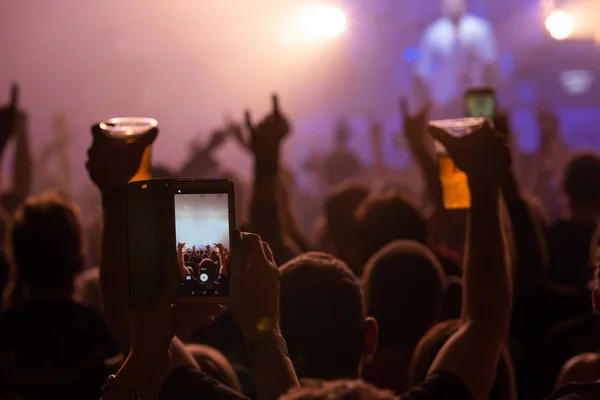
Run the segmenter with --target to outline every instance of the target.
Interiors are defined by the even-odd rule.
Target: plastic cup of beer
[[[440,178],[443,194],[443,201],[445,209],[466,209],[471,207],[471,197],[467,175],[457,167],[445,148],[441,143],[435,141],[435,150],[438,161]],[[453,136],[460,137],[467,135],[484,124],[485,118],[460,118],[458,119],[438,120],[430,122],[430,125],[443,129]]]
[[[145,117],[116,117],[101,122],[99,126],[106,135],[117,140],[122,140],[128,143],[133,143],[140,139],[152,129],[157,127],[158,123],[156,119]],[[149,144],[144,150],[139,168],[135,175],[131,178],[131,182],[135,181],[152,179],[151,168],[152,144]]]

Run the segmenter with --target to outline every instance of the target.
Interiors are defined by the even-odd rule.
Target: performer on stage
[[[453,113],[459,112],[459,115],[444,115],[448,117],[462,116],[462,98],[466,89],[487,86],[494,87],[497,67],[497,54],[496,43],[492,28],[486,20],[466,13],[465,0],[442,0],[444,15],[428,27],[423,36],[421,46],[421,57],[417,66],[417,87],[424,90],[428,93],[429,101],[435,109]]]

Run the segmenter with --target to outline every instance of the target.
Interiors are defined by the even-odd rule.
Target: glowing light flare
[[[565,11],[559,10],[555,10],[548,16],[545,22],[545,26],[548,31],[553,38],[557,40],[563,40],[568,38],[573,32],[575,28],[575,22],[571,14]]]
[[[568,70],[570,71],[565,71],[560,74],[560,79],[563,89],[567,94],[574,95],[580,95],[588,92],[590,89],[594,81],[594,75],[591,71],[583,70]]]
[[[303,6],[294,11],[289,21],[286,25],[281,35],[281,41],[285,43],[297,43],[316,42],[332,38],[338,36],[345,30],[347,22],[344,12],[338,8],[330,5],[321,5],[313,4]]]

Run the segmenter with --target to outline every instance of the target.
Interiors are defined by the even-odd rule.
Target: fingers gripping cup
[[[449,209],[463,209],[470,208],[471,204],[471,198],[467,175],[457,167],[445,148],[440,142],[434,141],[436,155],[438,160],[440,179],[442,187],[444,208]],[[437,120],[429,123],[438,128],[443,129],[453,136],[460,137],[467,135],[484,124],[485,118],[458,118],[460,119]]]
[[[98,125],[106,135],[112,138],[125,141],[127,143],[133,143],[140,139],[152,129],[157,127],[158,124],[156,119],[144,117],[118,117],[103,121]],[[151,169],[152,145],[150,144],[144,149],[139,168],[135,175],[131,178],[130,182],[151,179]]]

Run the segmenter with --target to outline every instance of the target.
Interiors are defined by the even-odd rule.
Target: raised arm
[[[251,357],[253,374],[260,400],[273,400],[277,399],[291,388],[299,385],[295,372],[287,351],[287,346],[281,334],[279,324],[279,272],[269,245],[257,235],[251,234],[243,234],[243,254],[239,247],[234,248],[231,284],[232,305],[235,318],[241,330]]]
[[[28,118],[25,113],[18,113],[17,119],[17,123],[15,131],[16,137],[16,144],[14,164],[13,175],[13,193],[16,199],[20,202],[24,201],[31,192],[32,178],[32,165],[31,152],[29,142],[29,133]]]
[[[192,144],[192,155],[185,163],[177,175],[179,177],[192,177],[196,178],[201,177],[208,177],[211,171],[215,169],[218,165],[213,155],[215,150],[222,145],[225,139],[225,133],[218,130],[211,134],[210,138],[206,145],[202,146],[196,144]]]
[[[468,226],[466,257],[464,273],[463,308],[461,314],[462,325],[458,332],[443,346],[432,366],[430,373],[438,371],[447,371],[459,377],[469,389],[474,399],[488,399],[493,382],[500,353],[508,332],[511,306],[511,281],[502,228],[500,209],[500,183],[506,176],[510,163],[510,154],[501,137],[487,123],[482,129],[460,139],[450,136],[446,132],[433,127],[429,128],[430,133],[444,145],[459,167],[468,175],[472,199],[472,204]]]
[[[11,88],[9,103],[7,105],[0,108],[0,161],[3,155],[6,145],[11,135],[17,132],[21,135],[25,135],[27,124],[27,118],[25,114],[19,111],[18,106],[18,98],[19,92],[17,84],[13,84]],[[17,161],[19,149],[17,145],[17,154],[15,159]],[[15,180],[14,184],[16,185],[19,183]]]
[[[157,389],[157,382],[161,382],[165,368],[171,370],[183,365],[197,367],[196,363],[186,351],[180,340],[172,335],[168,338],[169,358],[165,366],[158,371],[148,360],[152,359],[155,350],[161,351],[160,346],[155,346],[153,342],[146,342],[142,339],[153,339],[142,329],[137,329],[139,335],[137,356],[132,350],[132,338],[137,333],[132,328],[132,319],[134,315],[129,304],[128,268],[127,263],[126,190],[127,184],[138,169],[145,147],[154,141],[158,133],[156,129],[149,132],[140,140],[134,143],[111,140],[100,130],[98,125],[92,126],[93,142],[88,152],[87,170],[92,181],[96,184],[102,195],[103,221],[100,267],[100,281],[104,315],[111,334],[117,339],[124,354],[131,353],[128,362],[121,375],[122,381],[127,382],[126,387],[136,388],[144,386],[144,390],[152,391]],[[172,294],[167,292],[164,304],[158,304],[159,312],[164,312],[172,299]],[[175,293],[178,286],[179,279],[175,279],[173,286]],[[132,365],[135,372],[134,376],[127,376]],[[133,379],[142,376],[140,381]],[[161,332],[155,332],[159,337]],[[146,324],[151,322],[144,320]]]
[[[99,189],[102,195],[103,221],[100,268],[100,280],[103,303],[103,308],[107,324],[111,332],[119,342],[124,353],[129,351],[131,336],[131,310],[129,304],[128,268],[127,263],[126,189],[128,181],[133,177],[137,170],[145,147],[155,139],[158,132],[154,130],[145,135],[140,141],[128,144],[124,142],[110,139],[101,131],[98,125],[92,126],[93,142],[88,152],[88,160],[86,166],[91,179]]]
[[[294,252],[285,240],[286,235],[282,225],[281,212],[277,188],[280,170],[279,165],[281,141],[290,133],[290,126],[286,118],[280,113],[277,98],[274,94],[273,99],[272,112],[261,121],[258,125],[254,125],[251,120],[250,113],[246,111],[246,124],[251,136],[250,147],[255,158],[253,190],[251,201],[250,218],[252,229],[269,243],[272,247],[277,262],[284,262],[295,256]]]
[[[514,169],[511,167],[501,183],[502,196],[506,206],[511,223],[512,233],[516,251],[516,260],[514,281],[515,295],[515,301],[519,300],[520,294],[530,293],[541,280],[547,264],[546,244],[542,229],[536,224],[531,206],[524,197],[518,182]],[[506,143],[510,144],[510,123],[508,114],[503,113],[494,121],[498,131],[502,133]]]
[[[426,184],[426,189],[430,200],[438,211],[443,208],[442,193],[441,183],[439,177],[439,171],[438,166],[427,145],[426,124],[429,112],[429,108],[427,105],[418,113],[414,115],[410,114],[406,101],[400,100],[400,106],[403,124],[403,130],[410,148],[423,174]]]
[[[185,243],[178,243],[177,250],[177,266],[179,271],[180,277],[182,281],[186,279],[186,278],[189,274],[189,271],[185,268],[184,255]]]

